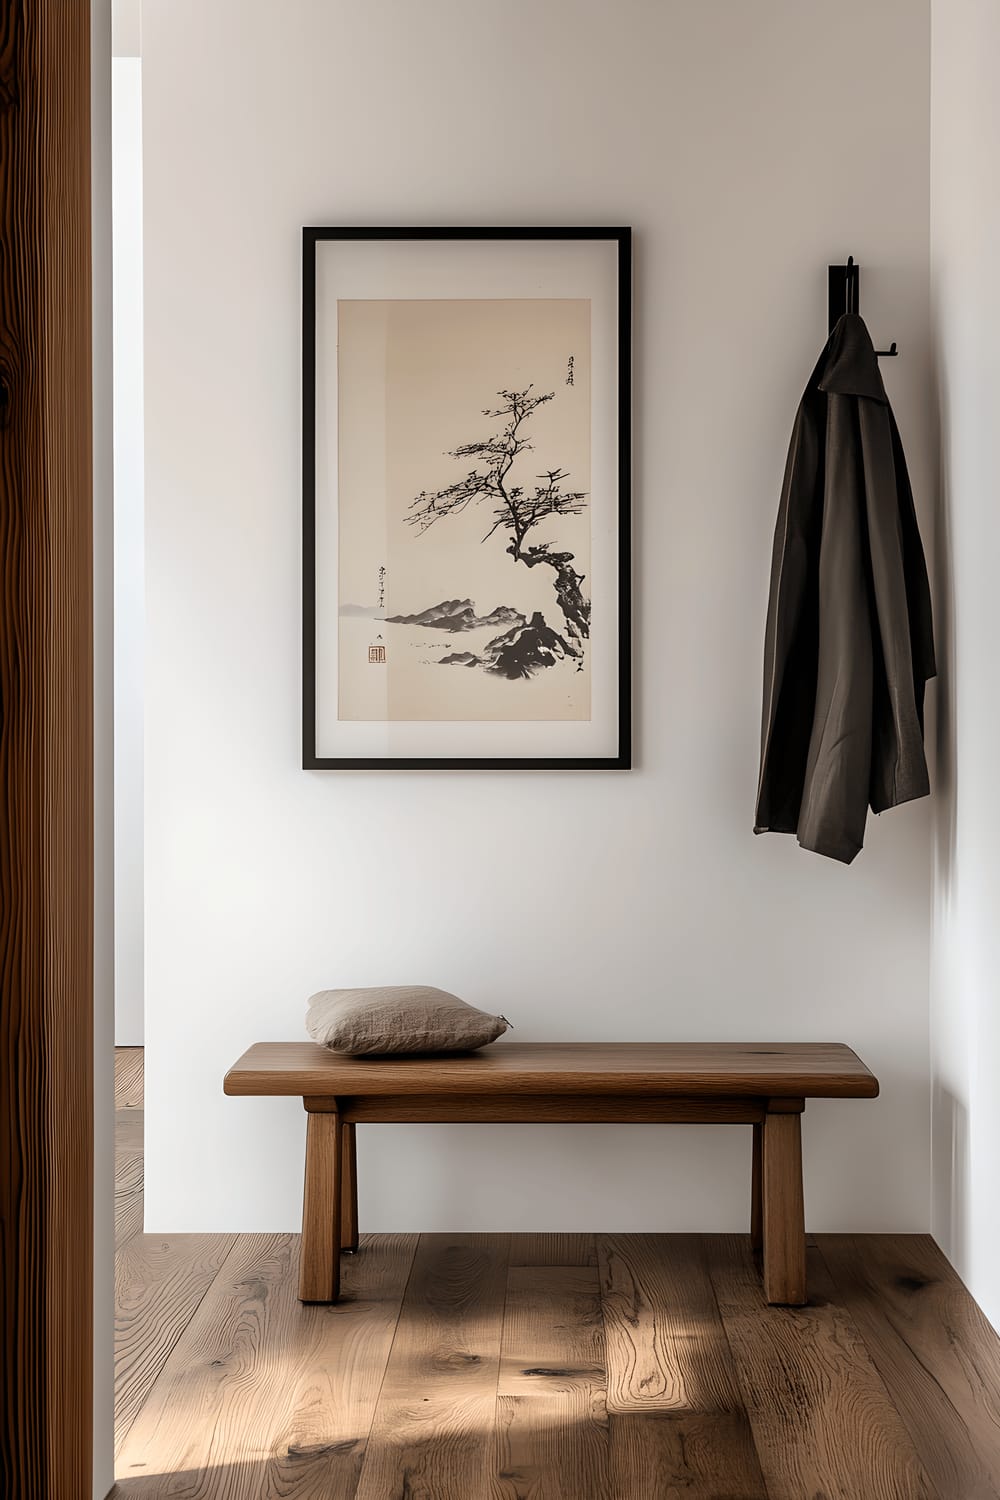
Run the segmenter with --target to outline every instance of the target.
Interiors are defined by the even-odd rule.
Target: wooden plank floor
[[[142,1050],[120,1048],[117,1059],[117,1496],[150,1500],[549,1500],[1000,1500],[1000,1342],[929,1236],[825,1236],[809,1240],[809,1305],[791,1310],[766,1306],[747,1236],[515,1234],[362,1235],[361,1253],[344,1261],[344,1300],[336,1307],[301,1306],[296,1299],[298,1238],[281,1235],[146,1236],[142,1232]]]

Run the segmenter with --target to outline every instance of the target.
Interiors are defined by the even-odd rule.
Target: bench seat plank
[[[340,1056],[313,1042],[256,1043],[227,1072],[223,1086],[227,1095],[351,1096],[448,1095],[628,1095],[669,1097],[872,1098],[878,1096],[878,1081],[852,1049],[841,1043],[792,1043],[596,1042],[562,1043],[504,1042],[475,1053],[409,1057],[352,1058]]]

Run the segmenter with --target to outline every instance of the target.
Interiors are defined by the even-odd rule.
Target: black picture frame
[[[439,771],[454,770],[508,771],[628,770],[632,768],[631,617],[631,291],[631,227],[403,227],[305,226],[302,232],[302,476],[303,502],[302,765],[305,770]],[[614,241],[617,245],[617,323],[618,635],[617,754],[591,757],[320,757],[316,744],[317,691],[316,466],[316,398],[317,378],[316,297],[317,244],[326,241],[582,240]]]

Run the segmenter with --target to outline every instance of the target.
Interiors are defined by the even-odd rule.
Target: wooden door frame
[[[0,1305],[5,1354],[0,1402],[0,1491],[15,1496],[84,1500],[92,1490],[93,1316],[93,735],[91,241],[91,7],[85,0],[8,0],[0,10],[0,694],[0,749],[4,802],[0,815]]]

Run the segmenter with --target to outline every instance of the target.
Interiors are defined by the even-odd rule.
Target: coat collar
[[[873,344],[865,324],[859,314],[847,313],[839,319],[832,332],[814,373],[818,388],[825,393],[865,397],[887,405],[888,401]]]

